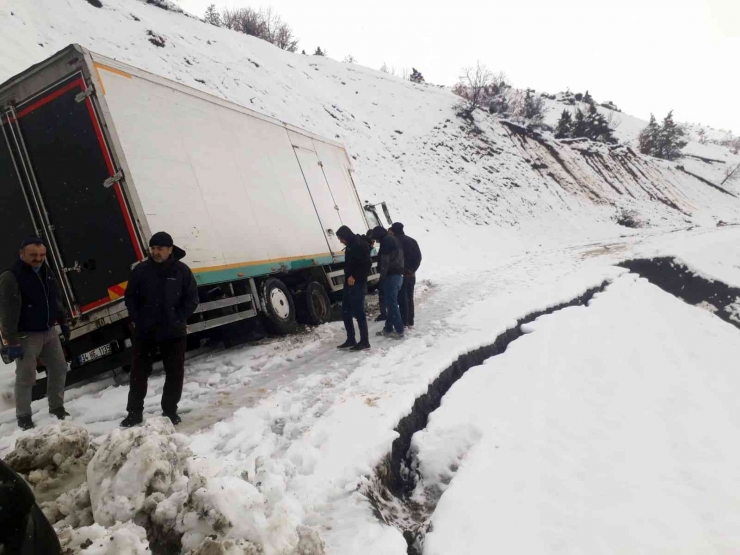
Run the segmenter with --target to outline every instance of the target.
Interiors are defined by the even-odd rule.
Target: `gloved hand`
[[[23,347],[20,345],[8,345],[7,350],[8,358],[12,361],[19,359],[23,359],[24,355]]]
[[[60,327],[64,338],[66,343],[69,343],[71,336],[71,330],[68,324],[61,324]]]

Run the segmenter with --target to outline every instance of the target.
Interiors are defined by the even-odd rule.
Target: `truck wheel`
[[[308,284],[303,300],[305,304],[305,315],[306,323],[310,325],[319,325],[329,321],[331,313],[331,302],[325,289],[320,283],[313,281]]]
[[[291,293],[287,287],[281,280],[274,278],[269,278],[264,283],[262,287],[262,295],[266,311],[267,321],[272,331],[279,334],[287,334],[293,332],[296,326],[296,311]]]

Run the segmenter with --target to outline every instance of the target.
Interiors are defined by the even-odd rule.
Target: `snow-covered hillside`
[[[455,116],[456,97],[447,89],[431,85],[419,85],[367,68],[320,57],[286,53],[265,42],[235,32],[210,26],[186,15],[165,10],[139,0],[104,0],[100,9],[83,0],[6,0],[0,8],[0,51],[10,54],[0,56],[0,79],[8,78],[75,41],[97,52],[219,96],[347,144],[355,162],[362,200],[387,200],[393,208],[395,217],[432,233],[441,227],[498,226],[500,233],[525,229],[535,221],[537,234],[579,235],[583,225],[600,227],[603,233],[614,234],[613,222],[625,211],[634,213],[639,221],[656,225],[710,224],[740,219],[740,201],[677,169],[677,165],[634,155],[634,148],[608,149],[600,146],[578,145],[573,148],[508,127],[484,113],[477,114],[475,123]],[[633,139],[643,124],[625,115],[620,130],[623,139]],[[161,47],[150,41],[150,32],[164,39]]]
[[[463,553],[462,545],[483,554],[496,545],[506,552],[599,551],[606,553],[740,552],[740,508],[730,493],[739,480],[733,461],[740,408],[732,399],[738,330],[710,313],[722,310],[707,301],[691,307],[615,265],[625,259],[678,256],[695,271],[716,281],[740,286],[740,226],[716,228],[718,223],[740,224],[740,191],[716,186],[720,170],[740,158],[715,145],[692,142],[686,150],[699,157],[672,163],[638,155],[633,141],[645,123],[622,113],[618,135],[627,145],[612,147],[580,141],[567,144],[480,112],[471,121],[456,116],[457,99],[448,88],[416,84],[361,66],[284,52],[266,43],[152,4],[170,5],[168,0],[102,0],[100,9],[87,0],[1,0],[0,11],[0,82],[73,43],[345,143],[353,157],[361,200],[388,201],[393,215],[419,242],[424,253],[417,289],[417,323],[402,342],[375,336],[382,323],[370,323],[372,350],[361,353],[337,352],[345,336],[342,322],[332,322],[293,336],[202,354],[188,361],[178,429],[158,417],[164,377],[156,371],[150,380],[143,427],[120,431],[128,391],[110,376],[67,390],[65,401],[71,422],[60,425],[48,413],[44,399],[33,404],[36,432],[20,432],[12,407],[0,407],[0,456],[32,460],[23,471],[70,554],[378,555]],[[408,546],[405,499],[389,494],[391,474],[418,475],[413,525],[433,523],[425,546]],[[510,340],[518,346],[463,375],[459,365],[473,352],[483,359],[501,354]],[[428,399],[453,373],[459,380],[437,410]],[[688,433],[666,436],[661,422],[689,422]],[[567,305],[561,312],[522,327],[516,323]],[[13,384],[12,368],[0,365],[0,382]],[[550,100],[551,122],[564,106]],[[509,519],[497,527],[487,511]]]

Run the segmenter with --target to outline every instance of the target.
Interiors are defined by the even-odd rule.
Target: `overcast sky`
[[[672,108],[678,121],[702,123],[740,133],[740,0],[447,0],[254,0],[178,0],[184,9],[201,17],[211,2],[218,7],[272,7],[291,25],[300,41],[299,48],[311,53],[320,45],[330,57],[339,60],[351,53],[360,64],[377,69],[384,62],[398,69],[416,67],[430,83],[450,85],[455,84],[461,68],[480,60],[493,70],[506,72],[515,86],[553,93],[570,88],[574,93],[589,90],[598,102],[612,100],[627,113],[647,119],[652,111],[660,119]]]

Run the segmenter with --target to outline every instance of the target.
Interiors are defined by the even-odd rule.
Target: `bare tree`
[[[291,27],[281,19],[281,18],[271,7],[258,11],[252,8],[244,8],[230,9],[226,8],[221,15],[221,22],[224,27],[253,36],[269,42],[281,49],[291,52],[296,52],[298,41],[294,36]]]
[[[346,56],[343,61],[345,63],[357,63],[357,61],[355,57],[351,54],[350,54]]]
[[[469,67],[463,69],[458,83],[452,90],[464,99],[461,108],[469,114],[478,108],[482,107],[486,96],[486,91],[493,83],[494,75],[486,66],[478,61],[475,68]]]
[[[394,76],[396,76],[396,74],[395,67],[388,66],[384,61],[380,69],[381,72]]]
[[[733,168],[732,166],[728,168],[725,172],[725,177],[723,181],[722,181],[720,185],[724,185],[726,183],[731,183],[736,181],[740,181],[740,163]]]

